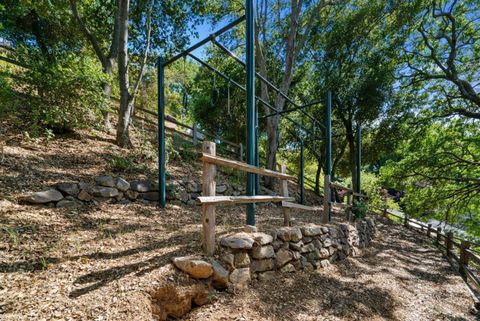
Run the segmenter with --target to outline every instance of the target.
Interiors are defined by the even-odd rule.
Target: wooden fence
[[[480,308],[480,300],[477,298],[480,293],[480,280],[477,276],[480,268],[480,252],[471,249],[472,245],[480,246],[480,245],[473,242],[455,237],[451,231],[443,232],[441,227],[433,228],[432,224],[428,224],[409,218],[407,214],[402,216],[392,212],[385,208],[382,211],[382,216],[389,218],[392,216],[398,218],[406,228],[410,228],[433,239],[435,244],[442,250],[445,256],[452,266],[456,266],[459,272],[465,281],[477,294],[474,294],[476,308]]]

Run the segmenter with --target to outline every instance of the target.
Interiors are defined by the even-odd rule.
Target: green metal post
[[[158,171],[159,175],[158,179],[159,191],[159,204],[163,209],[166,205],[166,184],[165,161],[165,120],[164,116],[165,112],[164,81],[164,61],[162,57],[159,57],[157,64],[157,72],[158,80],[157,78],[158,92],[158,115],[157,119],[158,123]]]
[[[258,168],[260,165],[259,149],[259,145],[260,129],[258,123],[258,101],[255,107],[255,111],[256,109],[255,116],[255,164]],[[260,195],[260,178],[259,174],[255,174],[255,195]]]
[[[299,176],[300,194],[300,203],[303,204],[305,203],[304,190],[304,178],[305,174],[304,167],[304,144],[303,140],[301,140],[300,145],[300,172]]]
[[[356,177],[356,191],[357,193],[361,193],[361,138],[362,132],[360,123],[357,123],[357,131],[356,136],[357,144],[357,156]]]
[[[331,104],[332,100],[332,94],[328,90],[326,100],[326,149],[325,172],[325,184],[330,184],[331,170],[332,146],[332,142],[331,137],[332,139],[331,126],[331,116],[332,108]],[[331,208],[332,207],[328,206],[328,221],[331,221]],[[330,186],[326,187],[329,191],[329,197],[328,201],[331,202],[331,193]]]
[[[255,147],[255,135],[255,123],[256,125],[255,116],[255,68],[254,45],[254,0],[246,0],[246,79],[247,117],[247,163],[254,166],[256,162]],[[255,175],[250,172],[247,176],[247,196],[255,196]],[[247,225],[255,226],[255,204],[252,203],[247,205]]]

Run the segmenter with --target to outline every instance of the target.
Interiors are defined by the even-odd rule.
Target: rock
[[[79,189],[79,185],[76,183],[60,183],[56,185],[56,187],[62,194],[77,197],[80,191]]]
[[[290,263],[286,265],[280,269],[280,272],[285,273],[291,273],[296,271],[296,270],[293,264]]]
[[[324,226],[322,227],[321,228],[323,234],[324,234],[329,232],[329,228]]]
[[[63,199],[63,197],[62,193],[55,189],[51,189],[49,190],[40,192],[36,192],[30,193],[19,198],[19,201],[35,204],[40,204],[59,201]]]
[[[115,187],[119,190],[124,192],[130,189],[130,183],[124,179],[120,177],[118,177],[115,181]]]
[[[130,189],[137,192],[142,193],[153,191],[151,182],[147,180],[138,180],[130,182]]]
[[[228,247],[234,249],[251,249],[254,243],[254,239],[248,234],[244,233],[238,233],[225,237],[223,237],[220,242],[222,246]]]
[[[79,200],[84,201],[91,201],[93,198],[93,196],[89,194],[86,190],[82,189],[79,193],[77,197]]]
[[[222,260],[230,271],[232,271],[235,267],[234,261],[235,263],[235,258],[233,254],[230,253],[222,256]]]
[[[151,201],[158,201],[159,199],[159,193],[157,192],[147,192],[145,193],[139,193],[139,197],[144,200]]]
[[[266,245],[272,243],[273,239],[274,238],[270,235],[265,233],[258,232],[253,234],[253,238],[255,242],[256,243],[260,245]]]
[[[301,228],[301,231],[303,235],[308,237],[320,235],[322,234],[322,227],[320,226],[315,225],[311,224],[312,225],[308,225]]]
[[[244,232],[247,233],[256,233],[257,231],[257,227],[250,225],[246,225],[244,228]]]
[[[277,237],[286,242],[292,241],[293,242],[297,242],[301,240],[302,238],[302,234],[300,228],[296,227],[283,227],[276,230]]]
[[[115,187],[115,181],[113,177],[108,175],[101,175],[103,176],[99,176],[95,177],[95,181],[98,185],[106,187]]]
[[[253,260],[250,265],[250,267],[251,273],[262,272],[275,269],[274,268],[274,260],[272,259],[264,259],[260,260]]]
[[[228,281],[229,273],[220,263],[215,260],[211,260],[213,271],[212,284],[215,288],[219,289],[223,289],[227,287],[229,280]]]
[[[295,251],[301,251],[304,245],[302,241],[301,241],[294,243],[295,242],[290,242],[289,245],[290,249],[294,250]]]
[[[311,252],[315,250],[315,245],[314,247],[313,243],[309,243],[309,244],[303,246],[303,248],[301,248],[300,252],[302,253],[306,253]]]
[[[230,274],[229,278],[231,282],[236,285],[246,285],[251,279],[250,272],[250,268],[238,268],[240,269],[236,269]]]
[[[134,201],[132,200],[136,200],[139,195],[139,193],[135,191],[131,190],[127,190],[126,192],[125,190],[125,195],[128,199]]]
[[[318,239],[314,239],[312,243],[315,247],[316,248],[321,249],[319,248],[323,248],[323,244]]]
[[[187,204],[190,199],[190,194],[189,194],[185,191],[183,190],[179,193],[178,198],[185,204]]]
[[[274,257],[275,253],[273,246],[269,245],[265,246],[257,246],[253,247],[251,254],[254,259],[262,259]]]
[[[276,240],[273,242],[273,246],[275,250],[276,251],[280,249],[281,248],[285,248],[285,246],[288,250],[288,243],[283,242],[280,240]]]
[[[191,199],[186,203],[186,204],[190,206],[196,206],[197,204],[197,202],[195,200]]]
[[[329,266],[330,266],[330,261],[328,260],[321,260],[320,262],[320,266],[323,268],[325,268]]]
[[[303,237],[303,241],[306,245],[306,243],[309,243],[314,240],[313,239],[312,237],[305,236]]]
[[[298,260],[295,260],[288,264],[292,264],[294,266],[295,270],[303,270],[302,263],[300,260],[301,259],[296,259]]]
[[[248,267],[250,264],[250,259],[249,255],[245,252],[239,252],[241,253],[237,253],[233,256],[235,257],[234,264],[234,266],[238,268]]]
[[[258,275],[258,280],[262,282],[267,281],[275,280],[276,279],[276,275],[275,271],[266,271],[268,272],[260,273]]]
[[[224,184],[220,184],[222,185],[217,185],[216,188],[216,193],[218,194],[222,194],[226,192],[228,188],[228,186]]]
[[[290,250],[280,249],[276,254],[276,264],[277,268],[279,268],[283,266],[287,263],[293,259],[293,254]]]
[[[103,197],[107,198],[111,197],[115,197],[119,195],[119,193],[117,189],[112,187],[94,186],[90,191],[93,196],[98,197]]]
[[[172,260],[174,265],[181,270],[185,272],[194,278],[199,279],[204,279],[209,277],[214,273],[213,268],[211,264],[198,258],[191,256],[187,256],[185,257],[177,257]]]
[[[194,181],[189,181],[186,186],[186,189],[188,193],[199,193],[203,190],[202,189],[201,185]]]
[[[294,261],[295,260],[296,260],[300,259],[301,255],[298,251],[292,251]]]
[[[318,253],[319,253],[319,258],[320,258],[324,259],[329,257],[330,255],[329,251],[325,248],[321,248]]]
[[[323,246],[325,247],[329,247],[333,245],[332,240],[331,238],[328,238],[323,241]]]
[[[76,208],[82,205],[81,204],[79,201],[70,199],[62,199],[64,200],[60,200],[56,205],[57,208]]]

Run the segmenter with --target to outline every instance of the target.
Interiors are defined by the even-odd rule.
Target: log
[[[200,160],[206,163],[220,165],[240,170],[250,173],[261,174],[259,175],[274,177],[281,179],[295,180],[295,177],[287,174],[274,171],[258,167],[241,162],[220,157],[209,155],[203,152],[200,156]]]
[[[201,196],[197,198],[197,202],[203,205],[208,204],[224,205],[229,204],[242,204],[251,203],[272,202],[293,201],[294,198],[278,196],[259,195],[257,196]]]
[[[298,210],[313,211],[320,211],[324,208],[319,207],[315,207],[307,206],[300,204],[290,202],[286,201],[282,201],[282,207],[298,209]]]

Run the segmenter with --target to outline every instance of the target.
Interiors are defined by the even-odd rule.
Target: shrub
[[[368,206],[366,202],[362,199],[358,199],[354,202],[353,207],[353,211],[355,219],[360,219],[365,218],[368,212]]]

